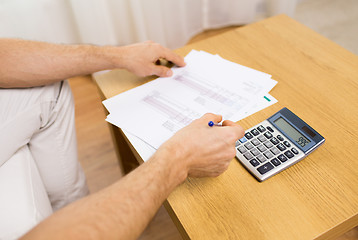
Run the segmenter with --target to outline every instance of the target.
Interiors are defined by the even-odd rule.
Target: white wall
[[[52,0],[38,0],[34,1],[24,0],[0,0],[0,37],[18,37],[33,40],[39,40],[60,43],[74,43],[79,41],[78,31],[73,19],[67,0],[60,1]]]
[[[237,25],[249,23],[268,16],[283,13],[291,15],[298,0],[163,0],[0,0],[0,37],[10,37],[61,43],[87,43],[101,45],[124,45],[147,40],[152,40],[170,48],[177,48],[183,46],[194,35],[206,29],[222,27],[230,25]]]

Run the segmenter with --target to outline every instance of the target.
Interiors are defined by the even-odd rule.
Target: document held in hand
[[[273,104],[278,101],[267,93],[278,83],[271,79],[271,75],[225,60],[219,56],[200,51],[192,50],[185,58],[186,66],[181,68],[173,67],[173,76],[165,78],[159,78],[106,100],[102,102],[109,112],[106,120],[119,127],[127,133],[140,139],[156,149],[177,131],[199,117],[208,112],[222,115],[224,119],[237,121]]]

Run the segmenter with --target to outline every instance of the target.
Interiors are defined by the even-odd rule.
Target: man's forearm
[[[82,45],[65,45],[13,39],[0,39],[0,88],[27,87],[33,87],[52,83],[61,80],[80,75],[90,74],[97,71],[118,68],[124,68],[139,76],[143,76],[156,75],[162,77],[172,76],[172,72],[168,67],[155,64],[159,58],[163,58],[181,67],[185,65],[184,59],[169,49],[151,41],[124,46],[104,46]]]
[[[38,86],[52,83],[61,80],[80,75],[84,75],[106,69],[110,69],[115,67],[110,57],[106,48],[112,47],[103,47],[88,45],[68,45],[54,44],[42,42],[20,40],[14,39],[0,39],[0,87],[6,88],[17,87],[27,87]],[[118,46],[115,51],[121,51]]]
[[[169,152],[163,154],[159,153],[155,155],[148,161],[116,183],[102,191],[87,197],[72,204],[57,212],[41,223],[23,238],[25,239],[132,239],[137,239],[140,234],[155,214],[162,203],[167,197],[172,190],[186,178],[186,171],[174,167],[172,160],[168,158]]]
[[[159,207],[175,187],[185,180],[187,176],[194,177],[213,177],[217,176],[226,170],[236,153],[235,142],[244,136],[244,130],[238,125],[228,120],[223,121],[221,127],[212,128],[207,125],[210,120],[216,123],[221,122],[222,116],[211,114],[205,114],[202,118],[195,120],[190,124],[179,131],[159,148],[150,160],[143,164],[116,183],[102,191],[75,202],[60,210],[41,223],[22,238],[25,239],[136,239],[144,229]]]

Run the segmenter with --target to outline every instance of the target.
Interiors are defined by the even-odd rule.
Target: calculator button
[[[240,141],[238,139],[235,143],[235,147],[238,147],[240,145]]]
[[[248,140],[244,137],[240,139],[239,138],[239,142],[244,143]]]
[[[273,156],[271,152],[270,151],[266,151],[264,154],[264,156],[268,159],[272,158]]]
[[[258,132],[259,130],[261,133],[264,132],[266,130],[264,126],[260,125],[261,126],[258,126],[257,130],[258,128]]]
[[[279,142],[275,137],[270,140],[274,145],[275,145],[279,143]]]
[[[256,146],[260,144],[260,142],[256,139],[254,139],[250,142],[255,146]]]
[[[280,153],[280,151],[275,147],[271,149],[270,149],[273,154],[276,155]]]
[[[287,157],[286,159],[285,155],[282,154],[277,157],[281,162],[283,162],[287,161]]]
[[[292,158],[294,156],[292,152],[289,150],[284,153],[288,158]]]
[[[250,160],[254,157],[250,154],[252,153],[247,152],[242,155],[248,160]]]
[[[282,163],[276,158],[275,158],[271,160],[271,163],[276,166],[280,165]]]
[[[249,139],[253,138],[252,134],[249,132],[248,131],[245,135],[246,139]]]
[[[260,153],[257,149],[253,149],[252,151],[251,149],[251,153],[255,156],[259,155]]]
[[[274,131],[269,125],[267,128],[270,132],[274,132]]]
[[[249,150],[251,150],[254,146],[249,142],[243,145]]]
[[[299,153],[297,149],[296,148],[292,148],[291,150],[293,153],[297,155]]]
[[[257,169],[260,173],[262,175],[273,169],[275,167],[269,162],[265,164],[260,167],[257,168]]]
[[[266,140],[266,138],[262,135],[261,135],[256,138],[258,138],[260,142],[265,142]]]
[[[254,159],[250,161],[251,165],[255,167],[259,165],[261,163],[255,159]]]
[[[250,131],[254,136],[256,136],[260,134],[260,132],[258,130],[254,129]]]
[[[273,137],[273,135],[269,132],[265,132],[264,135],[267,139],[269,139]]]
[[[277,137],[280,141],[284,141],[284,139],[281,135],[277,135]]]
[[[268,148],[274,147],[273,146],[273,144],[269,141],[262,143]]]
[[[262,155],[261,154],[256,157],[261,163],[262,163],[266,161],[266,158]]]
[[[278,149],[282,151],[286,150],[286,147],[281,143],[280,142],[277,146]]]
[[[246,148],[242,147],[244,146],[240,146],[236,149],[241,153],[245,153],[247,151]]]
[[[285,141],[283,142],[286,147],[290,147],[292,145],[287,141]]]
[[[267,148],[265,146],[261,145],[256,148],[258,148],[260,152],[262,152],[266,151]]]

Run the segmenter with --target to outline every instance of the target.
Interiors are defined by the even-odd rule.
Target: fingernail
[[[169,69],[166,73],[167,78],[168,77],[172,75],[172,71],[170,70]]]

